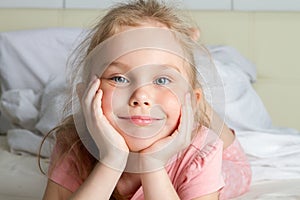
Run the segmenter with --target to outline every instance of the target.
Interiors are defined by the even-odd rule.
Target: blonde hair
[[[185,20],[178,16],[178,11],[174,8],[156,0],[134,0],[127,3],[121,3],[111,8],[103,18],[90,31],[86,38],[76,50],[74,58],[69,64],[72,68],[71,69],[70,83],[74,86],[77,73],[84,65],[84,60],[90,52],[102,42],[119,32],[120,32],[123,26],[138,26],[148,20],[161,23],[173,31],[175,31],[191,39],[192,37],[191,25],[187,24]],[[66,104],[65,115],[65,120],[50,133],[57,133],[57,141],[64,145],[64,149],[60,152],[56,152],[60,158],[63,156],[77,148],[77,149],[84,148],[76,132],[74,121],[72,114],[72,93]],[[192,63],[187,71],[190,81],[193,88],[200,87],[200,85],[197,79],[196,67]],[[86,160],[86,156],[93,157],[88,153],[87,149],[83,151],[76,151],[78,162]],[[87,168],[82,165],[79,169],[79,174],[84,181],[88,174],[86,171],[91,171],[92,167]],[[187,53],[192,57],[193,53],[189,46],[188,41],[182,41],[181,45],[185,46]],[[201,109],[198,110],[203,119],[205,111],[203,111],[204,106],[200,105]],[[208,122],[198,120],[200,125],[206,124]],[[91,162],[95,162],[92,158],[90,158]],[[55,159],[52,156],[52,161],[53,163]],[[50,172],[54,165],[52,164]]]

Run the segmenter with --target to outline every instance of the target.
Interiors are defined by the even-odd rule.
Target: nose
[[[148,92],[146,87],[142,87],[137,89],[136,89],[131,96],[129,102],[130,106],[135,107],[139,107],[137,106],[144,107],[148,107],[152,106],[152,103],[149,91],[148,89]]]

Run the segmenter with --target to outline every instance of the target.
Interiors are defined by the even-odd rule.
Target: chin
[[[147,145],[139,144],[137,145],[128,145],[129,147],[130,152],[137,152],[135,153],[140,152],[146,149],[152,145]]]
[[[133,139],[129,140],[131,141],[127,140],[128,149],[129,147],[130,152],[141,152],[141,151],[146,149],[151,146],[154,142],[155,141],[151,141],[144,139]]]

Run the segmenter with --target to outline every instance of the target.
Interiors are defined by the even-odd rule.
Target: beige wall
[[[293,127],[300,130],[300,59],[300,53],[299,49],[300,45],[300,12],[240,12],[220,11],[216,12],[204,11],[193,11],[187,13],[201,29],[202,39],[206,44],[223,44],[230,45],[238,49],[244,56],[248,58],[257,65],[258,73],[258,79],[254,86],[260,97],[261,97],[271,116],[275,125]],[[57,27],[87,27],[92,24],[97,16],[102,15],[104,11],[89,10],[21,9],[0,9],[0,31],[5,31],[36,28]]]
[[[279,126],[287,126],[296,128],[300,130],[300,43],[300,12],[295,13],[265,12],[203,12],[195,12],[191,14],[197,21],[200,27],[203,31],[203,39],[206,43],[213,44],[227,44],[235,47],[244,55],[256,64],[258,72],[258,81],[253,85],[265,104],[275,124]]]

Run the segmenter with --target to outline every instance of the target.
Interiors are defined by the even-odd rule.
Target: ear
[[[81,82],[77,84],[76,87],[76,92],[80,101],[81,101],[82,98],[84,93],[84,87],[85,89],[84,84],[84,83]]]
[[[190,36],[192,40],[197,41],[198,41],[200,37],[200,33],[199,29],[198,29],[194,27],[193,27],[191,28],[190,29]]]
[[[202,100],[202,94],[203,94],[201,89],[199,88],[193,90],[196,102],[197,106]]]

